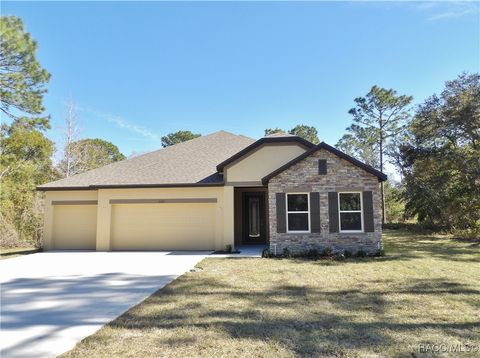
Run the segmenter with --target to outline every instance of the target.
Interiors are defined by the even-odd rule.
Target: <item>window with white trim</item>
[[[289,194],[286,194],[286,199],[287,213],[286,217],[287,223],[287,232],[310,232],[310,222],[309,193],[293,193]]]
[[[340,232],[363,232],[363,217],[362,194],[361,192],[338,192],[339,223]]]

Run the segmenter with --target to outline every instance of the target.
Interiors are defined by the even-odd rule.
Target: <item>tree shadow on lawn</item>
[[[399,259],[427,258],[429,257],[452,261],[465,262],[480,262],[480,245],[475,242],[461,240],[451,239],[444,237],[431,235],[413,234],[400,231],[389,230],[385,231],[384,240],[387,255],[393,255]]]
[[[261,342],[265,345],[286,348],[293,354],[302,356],[329,355],[357,355],[367,352],[382,355],[400,354],[405,355],[414,354],[420,343],[479,342],[479,326],[475,314],[480,306],[478,285],[454,276],[464,272],[457,269],[456,273],[443,273],[450,270],[449,261],[457,266],[470,265],[479,261],[476,247],[436,237],[390,232],[385,238],[388,253],[395,256],[338,261],[315,261],[296,259],[209,259],[202,265],[203,271],[185,274],[109,324],[110,330],[105,333],[114,351],[116,343],[131,335],[132,330],[138,330],[138,339],[128,344],[128,355],[135,355],[135,349],[151,339],[155,340],[158,351],[180,347],[181,352],[209,354],[208,347],[219,347],[230,344],[230,352],[248,356],[261,354],[248,348],[249,342]],[[101,336],[95,335],[87,339],[87,348],[106,344]],[[341,275],[326,279],[314,279],[316,275]],[[406,267],[405,271],[393,274],[384,270],[401,270]],[[200,344],[208,337],[212,340],[205,347]],[[443,265],[439,270],[429,270],[436,264]],[[385,262],[396,261],[391,265]]]
[[[143,330],[159,329],[166,330],[206,330],[219,332],[222,337],[225,333],[231,338],[277,342],[299,355],[342,354],[349,350],[367,350],[379,353],[387,346],[405,346],[402,336],[417,337],[425,330],[441,331],[444,336],[452,337],[465,342],[478,339],[475,329],[479,323],[429,319],[428,313],[419,311],[421,318],[397,317],[391,318],[391,306],[412,305],[412,300],[402,301],[402,295],[425,295],[433,297],[440,295],[459,295],[473,305],[480,292],[472,287],[445,280],[415,280],[407,285],[399,285],[384,291],[359,289],[337,290],[301,285],[276,285],[267,290],[242,290],[233,283],[198,277],[194,279],[180,279],[156,293],[143,303],[143,307],[132,309],[111,323],[110,327]],[[195,339],[180,337],[178,342],[171,338],[162,342],[167,345],[184,344],[195,344]],[[397,297],[395,302],[391,297]]]

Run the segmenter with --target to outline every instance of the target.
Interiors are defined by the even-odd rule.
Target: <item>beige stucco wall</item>
[[[233,212],[233,187],[185,187],[183,188],[150,188],[128,189],[108,189],[77,191],[47,191],[45,203],[46,207],[44,231],[44,246],[46,250],[54,249],[53,241],[57,225],[54,218],[57,205],[52,205],[52,201],[98,200],[96,227],[96,249],[100,251],[107,251],[112,249],[112,235],[117,235],[124,244],[128,237],[134,237],[129,233],[119,233],[118,228],[126,229],[121,225],[115,226],[115,219],[127,213],[131,216],[140,215],[134,211],[134,207],[143,205],[152,206],[152,204],[121,204],[121,207],[132,205],[117,216],[118,210],[112,207],[120,204],[110,204],[111,199],[204,199],[208,198],[217,200],[216,203],[189,204],[167,203],[156,205],[165,207],[162,209],[155,209],[159,214],[164,213],[170,209],[174,212],[180,213],[181,208],[184,204],[184,210],[188,214],[196,204],[195,210],[189,214],[208,218],[205,228],[199,228],[199,236],[201,241],[208,241],[204,230],[208,230],[215,249],[222,249],[228,244],[234,244]],[[182,227],[182,220],[177,214],[177,222],[170,223],[171,230],[184,233],[189,235],[190,231]],[[62,225],[67,227],[80,219],[74,213],[70,215],[64,215]],[[158,233],[159,227],[152,227],[152,232],[148,234],[147,228],[139,227],[130,230],[137,230],[148,238],[157,230]],[[204,205],[204,214],[199,206]],[[145,247],[145,249],[153,249],[153,247]],[[164,240],[173,240],[168,237]],[[91,225],[96,225],[92,221]],[[177,236],[173,237],[178,240]]]
[[[307,149],[299,144],[289,143],[290,144],[278,143],[275,144],[265,144],[246,156],[241,158],[228,166],[224,169],[224,177],[227,184],[248,183],[259,184],[262,178],[306,151]]]

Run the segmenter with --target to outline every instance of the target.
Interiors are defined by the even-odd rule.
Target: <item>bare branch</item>
[[[65,126],[63,132],[64,138],[63,140],[64,144],[63,157],[59,165],[59,170],[63,175],[64,177],[68,177],[77,173],[83,157],[78,151],[74,143],[79,139],[80,129],[77,114],[76,104],[71,98],[67,104],[67,108],[65,120]]]

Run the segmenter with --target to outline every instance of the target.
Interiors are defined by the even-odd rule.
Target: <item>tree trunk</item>
[[[382,180],[381,185],[381,192],[382,210],[382,224],[385,224],[385,216],[386,218],[385,205],[384,188],[384,183]]]
[[[380,144],[379,148],[380,154],[380,170],[383,174],[384,165],[383,167],[383,141],[384,143],[383,134],[383,127],[381,124],[380,129]],[[382,180],[381,185],[381,195],[382,215],[382,225],[385,224],[386,217],[385,206],[384,186],[384,182]]]

